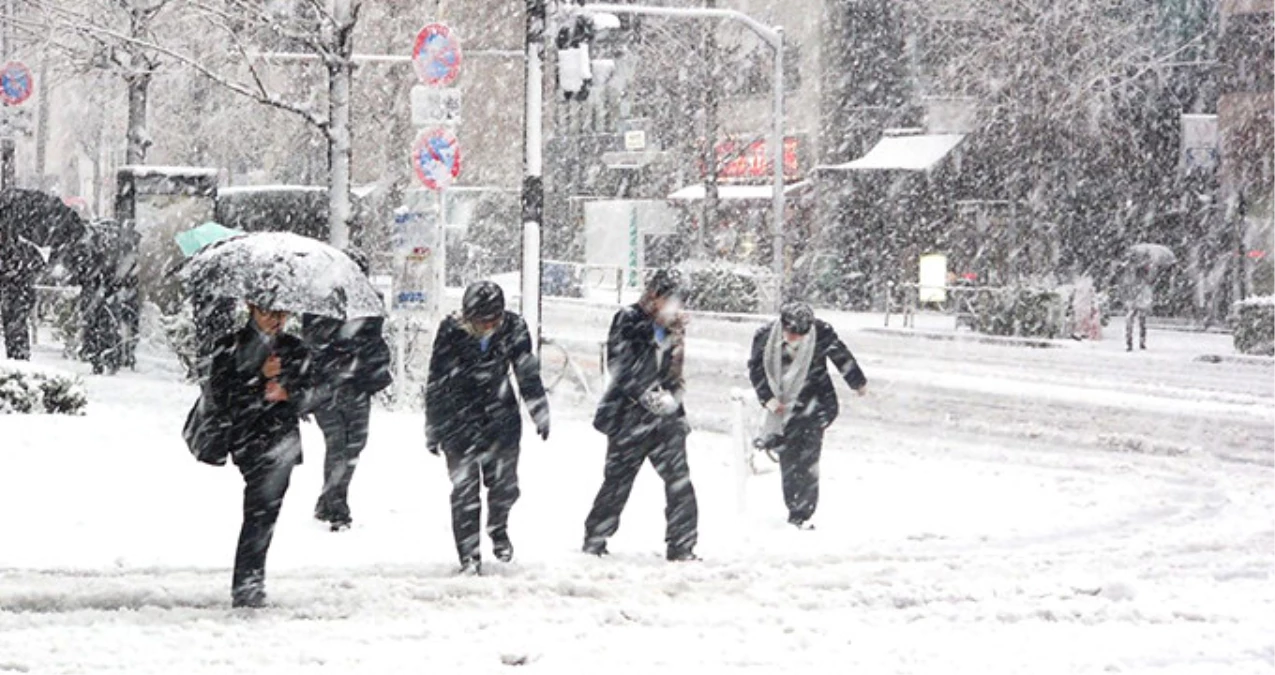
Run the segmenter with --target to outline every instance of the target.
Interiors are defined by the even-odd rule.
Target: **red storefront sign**
[[[766,141],[761,139],[750,142],[745,142],[733,139],[728,139],[718,143],[716,147],[716,156],[718,160],[718,179],[729,181],[753,181],[770,178],[772,174],[771,154]],[[784,150],[783,154],[785,179],[800,179],[800,169],[798,159],[799,140],[793,137],[786,137],[784,141]]]

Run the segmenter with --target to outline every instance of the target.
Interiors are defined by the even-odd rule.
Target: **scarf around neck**
[[[782,434],[786,423],[791,419],[799,394],[805,385],[813,358],[816,340],[814,328],[791,346],[792,358],[786,369],[783,364],[783,356],[785,343],[781,321],[774,321],[763,352],[763,365],[768,385],[775,396],[785,408],[784,414],[779,415],[767,410],[763,426],[764,435]]]

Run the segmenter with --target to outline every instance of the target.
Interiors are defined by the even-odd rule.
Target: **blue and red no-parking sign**
[[[447,129],[439,128],[422,132],[413,147],[411,155],[413,167],[418,178],[424,186],[432,190],[446,190],[459,175],[461,168],[461,152],[459,143],[455,135]]]
[[[33,78],[30,70],[23,64],[19,62],[7,62],[0,70],[0,99],[5,105],[14,106],[22,104],[31,96],[33,89]]]
[[[447,86],[453,83],[458,76],[462,58],[460,40],[445,24],[433,23],[425,26],[418,34],[412,53],[412,62],[420,81],[427,86]]]

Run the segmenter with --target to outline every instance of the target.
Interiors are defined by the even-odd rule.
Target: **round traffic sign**
[[[0,71],[0,101],[7,105],[14,106],[22,104],[31,96],[33,89],[33,80],[31,72],[24,64],[15,61],[6,63]]]
[[[412,62],[421,83],[430,86],[448,86],[458,77],[462,59],[460,40],[446,25],[438,23],[427,24],[418,34],[412,53]]]
[[[445,129],[440,128],[423,132],[413,146],[411,157],[413,168],[418,178],[424,186],[432,190],[443,190],[449,187],[460,174],[461,164],[461,152],[458,140],[453,133]]]

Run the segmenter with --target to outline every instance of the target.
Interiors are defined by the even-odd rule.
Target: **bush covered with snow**
[[[729,313],[756,313],[764,306],[769,276],[767,272],[753,267],[712,262],[708,263],[688,263],[683,270],[689,280],[690,288],[687,305],[690,310]]]
[[[1275,296],[1268,295],[1248,299],[1235,304],[1233,334],[1235,348],[1243,354],[1260,355],[1275,355]]]
[[[80,379],[74,375],[34,367],[24,363],[5,361],[0,363],[0,414],[37,414],[41,413],[56,414],[83,415],[87,403],[87,394]]]
[[[977,331],[988,335],[1046,338],[1053,339],[1065,333],[1068,301],[1057,291],[1026,287],[1012,287],[985,291],[978,294],[975,327]]]

